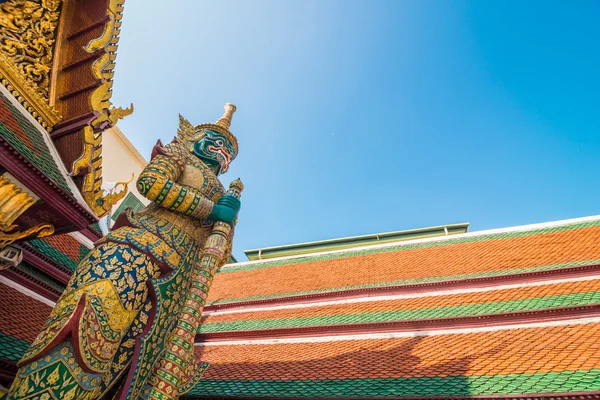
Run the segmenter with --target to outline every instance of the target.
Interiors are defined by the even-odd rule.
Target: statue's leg
[[[74,399],[81,400],[95,399],[99,397],[99,384],[102,378],[102,374],[87,373],[78,365],[71,340],[65,340],[52,349],[43,357],[20,368],[9,394],[9,399],[62,399],[69,400]]]
[[[57,303],[42,331],[19,363],[20,368],[9,394],[9,399],[94,399],[100,397],[102,391],[109,389],[120,376],[118,372],[124,370],[131,361],[130,352],[119,352],[126,344],[123,339],[142,330],[148,307],[147,297],[148,291],[146,284],[149,279],[160,276],[160,269],[150,256],[126,244],[106,242],[96,248],[78,267],[67,288]]]

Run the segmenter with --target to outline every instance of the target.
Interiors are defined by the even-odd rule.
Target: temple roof
[[[565,267],[595,263],[600,259],[600,254],[592,243],[600,238],[600,218],[595,217],[585,219],[455,235],[388,244],[261,261],[256,261],[227,265],[220,270],[206,303],[210,305],[280,299],[295,296],[315,295],[341,291],[374,289],[401,285],[420,284],[550,270]]]
[[[576,394],[593,397],[600,396],[600,349],[596,339],[600,329],[600,249],[595,245],[600,239],[600,216],[573,220],[417,240],[228,265],[217,274],[196,340],[196,357],[211,364],[189,396],[201,398],[353,398],[394,397],[423,399],[483,396],[487,398],[539,398],[543,395],[571,398]]]
[[[30,344],[41,330],[52,309],[53,303],[24,289],[20,285],[16,285],[20,290],[14,288],[15,284],[5,280],[0,275],[0,297],[2,301],[2,317],[0,323],[0,383],[6,384],[11,381],[16,370],[16,364],[28,348]],[[29,295],[23,293],[28,291]]]
[[[56,301],[65,288],[71,276],[78,264],[90,251],[93,246],[93,242],[79,233],[70,233],[66,234],[55,235],[39,239],[34,239],[19,245],[23,250],[23,261],[15,267],[11,267],[0,271],[0,280],[3,276],[27,288],[52,301]]]
[[[340,238],[286,245],[268,247],[243,251],[250,261],[261,260],[321,252],[362,247],[372,245],[418,239],[429,237],[444,236],[466,233],[469,225],[468,223],[446,225],[397,231]]]
[[[35,239],[27,242],[24,246],[37,252],[38,255],[46,257],[57,266],[65,267],[70,273],[74,272],[79,262],[90,252],[90,248],[81,243],[68,234],[56,235],[40,239]]]
[[[519,328],[511,326],[501,329],[457,330],[449,332],[420,332],[401,335],[383,335],[366,338],[325,338],[292,342],[203,346],[198,348],[198,356],[211,364],[196,387],[190,394],[203,397],[234,396],[285,398],[395,397],[414,396],[429,398],[436,396],[518,395],[525,394],[590,392],[600,390],[600,353],[596,339],[600,333],[600,323],[597,318],[595,323],[576,321],[546,326],[541,325]]]
[[[438,398],[600,398],[600,389],[600,275],[600,216],[408,242],[226,266],[218,275],[196,341],[196,358],[211,364],[187,397],[198,398]],[[4,368],[8,377],[17,370],[14,366],[43,324],[54,303],[16,282],[9,287],[0,275],[0,295],[7,302],[0,327],[0,370]],[[46,254],[49,262],[69,266],[85,255],[87,247],[70,233],[35,241],[28,251]],[[223,278],[237,273],[238,295],[214,300],[233,280]],[[24,261],[18,268],[32,279],[41,272]],[[261,279],[276,285],[274,274],[279,274],[282,287],[266,291]],[[302,277],[317,288],[298,295],[296,288],[304,284]],[[46,275],[46,285],[62,290],[59,283]],[[266,296],[252,298],[259,287]],[[287,272],[297,279],[284,279]]]
[[[42,133],[18,108],[8,97],[5,93],[0,92],[0,137],[5,141],[23,156],[36,168],[46,174],[53,183],[73,197],[73,189],[74,185],[70,187],[67,183],[69,179],[63,171],[58,167],[57,160],[52,157],[51,150]]]
[[[209,313],[203,319],[199,332],[203,334],[225,332],[307,327],[336,327],[340,325],[385,323],[397,321],[411,321],[519,312],[571,306],[578,306],[600,304],[600,279],[584,280],[565,279],[555,284],[553,280],[528,283],[523,282],[496,286],[491,286],[476,288],[433,291],[428,293],[379,296],[315,303],[301,307],[266,308],[262,310],[246,311],[240,309],[233,313]]]

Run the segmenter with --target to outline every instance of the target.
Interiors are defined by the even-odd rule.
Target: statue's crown
[[[179,138],[186,142],[199,140],[203,135],[200,131],[208,130],[220,133],[227,137],[237,153],[238,153],[238,145],[236,137],[229,131],[233,114],[236,110],[236,106],[227,102],[224,107],[225,111],[222,117],[215,123],[207,123],[194,126],[187,120],[183,116],[179,115],[179,120],[180,120],[178,132]]]

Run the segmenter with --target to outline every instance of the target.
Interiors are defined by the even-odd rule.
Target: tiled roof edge
[[[87,208],[83,207],[75,197],[64,190],[44,173],[23,157],[20,152],[16,149],[4,138],[0,136],[0,156],[3,159],[4,165],[12,175],[46,201],[52,201],[53,206],[72,223],[76,226],[83,228],[97,219]],[[73,213],[74,208],[79,213]]]
[[[485,327],[496,327],[520,324],[533,324],[537,323],[600,317],[600,304],[575,306],[503,313],[418,320],[409,320],[382,322],[361,323],[337,325],[311,326],[255,330],[249,331],[233,331],[202,333],[196,335],[196,343],[221,342],[225,345],[227,341],[283,339],[324,336],[355,335],[414,332],[466,329],[473,329]]]
[[[329,290],[316,290],[312,292],[300,293],[280,293],[261,298],[252,298],[230,299],[220,302],[214,302],[206,305],[204,310],[208,312],[259,306],[267,306],[303,303],[371,296],[446,290],[457,289],[523,282],[556,279],[597,274],[600,269],[600,260],[589,260],[586,261],[511,270],[495,271],[484,274],[470,274],[457,276],[435,277],[429,280],[409,280],[398,282],[385,282],[375,285],[364,285],[356,287],[342,287]]]
[[[558,228],[562,230],[579,229],[583,224],[600,225],[600,215],[592,216],[534,224],[464,233],[446,236],[418,239],[367,246],[348,249],[336,250],[276,258],[265,260],[257,260],[225,265],[220,269],[220,273],[238,272],[272,266],[278,266],[312,261],[317,258],[331,259],[376,253],[380,251],[390,251],[410,248],[416,245],[425,246],[444,245],[458,243],[466,239],[470,241],[484,240],[488,237],[491,241],[495,235],[506,235],[511,234],[530,235],[541,234],[548,230]]]
[[[562,288],[571,285],[571,289],[555,293],[543,291],[537,281],[532,286],[515,285],[511,288],[496,291],[491,288],[474,289],[446,291],[439,292],[444,294],[439,297],[432,293],[409,295],[400,295],[397,299],[392,296],[382,296],[381,304],[389,307],[370,309],[369,305],[379,304],[375,297],[364,297],[356,300],[361,301],[343,300],[312,308],[310,304],[303,304],[287,307],[259,308],[237,310],[227,312],[204,314],[210,317],[201,323],[197,333],[236,331],[251,331],[271,329],[316,326],[331,326],[343,324],[377,323],[407,320],[421,320],[507,313],[600,304],[600,274],[589,277],[585,277],[551,282],[550,286],[558,285]],[[484,296],[476,301],[456,302],[450,301],[455,295],[459,298]],[[413,304],[407,308],[391,306],[389,302],[406,301]],[[223,316],[235,314],[242,311],[242,317],[235,319],[231,319]],[[517,296],[504,297],[508,292]],[[294,310],[299,310],[302,315],[295,315]],[[331,312],[322,313],[325,309]],[[517,292],[523,293],[520,297]]]
[[[397,321],[398,328],[394,327],[381,332],[368,331],[364,332],[360,331],[343,333],[339,332],[330,332],[319,334],[299,334],[291,332],[286,337],[268,337],[264,335],[255,337],[233,338],[218,340],[206,340],[198,335],[194,346],[221,346],[244,345],[270,345],[304,343],[316,343],[361,340],[368,340],[387,339],[407,337],[464,334],[471,334],[519,329],[525,329],[592,324],[600,324],[600,304],[587,307],[575,307],[570,310],[562,309],[545,310],[555,314],[539,321],[539,315],[533,315],[538,313],[528,312],[531,316],[523,315],[523,321],[517,320],[508,321],[494,325],[486,324],[475,326],[476,321],[465,321],[473,324],[450,326],[429,330],[424,326],[417,329],[400,329],[405,321]],[[492,316],[501,320],[504,316],[498,314]],[[596,316],[581,315],[580,311]]]
[[[67,284],[72,273],[70,269],[32,247],[26,243],[24,243],[20,246],[24,249],[24,260],[60,282]],[[54,249],[58,251],[60,250]],[[63,255],[67,257],[69,256]]]
[[[0,85],[0,90],[11,103],[40,133],[48,149],[53,160],[71,192],[70,195],[74,197],[80,205],[84,209],[91,214],[93,214],[91,210],[87,205],[77,187],[69,175],[69,174],[49,134],[39,123],[18,101],[3,85]]]
[[[484,395],[462,396],[385,396],[385,400],[453,400],[476,399],[499,400],[585,400],[600,399],[600,391],[592,392],[559,393],[537,394],[507,395]],[[213,394],[208,396],[182,396],[183,399],[196,400],[264,400],[266,397],[236,396],[229,396],[215,397]],[[277,397],[280,399],[287,399],[291,400],[298,399],[306,399],[309,397]],[[331,400],[331,397],[312,397],[311,395],[310,399],[315,400]],[[367,399],[381,399],[381,397],[372,396]],[[360,397],[351,397],[352,400],[365,399]],[[235,379],[230,381],[237,382]]]
[[[0,271],[0,275],[50,300],[56,302],[62,293],[46,283],[39,280],[17,269],[10,268]]]
[[[32,290],[16,282],[9,279],[4,276],[0,275],[0,283],[1,283],[23,294],[51,307],[55,307],[56,303],[48,298],[43,296]]]

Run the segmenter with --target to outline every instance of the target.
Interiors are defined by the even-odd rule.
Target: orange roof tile
[[[203,378],[214,379],[281,379],[303,377],[307,379],[342,379],[352,377],[363,378],[457,376],[465,376],[516,373],[557,372],[585,369],[600,368],[600,343],[596,340],[600,335],[600,323],[534,328],[525,328],[463,334],[446,334],[385,339],[348,340],[308,343],[227,345],[199,346],[202,360],[212,363]]]
[[[281,309],[266,309],[262,311],[226,313],[217,312],[203,316],[200,332],[206,332],[299,327],[304,326],[326,325],[433,318],[487,314],[600,303],[600,279],[577,281],[475,292],[374,301],[356,302],[343,302],[338,304]]]
[[[0,332],[13,337],[24,340],[28,342],[32,342],[41,330],[52,309],[51,307],[0,282],[0,298],[2,302],[2,312],[0,320]]]
[[[599,262],[600,252],[596,244],[600,239],[600,220],[584,223],[520,232],[451,238],[444,240],[371,249],[364,249],[331,254],[323,254],[284,260],[271,260],[260,263],[234,265],[224,268],[217,276],[208,298],[208,304],[287,296],[299,294],[408,283],[454,279],[469,277],[557,268],[574,265],[582,265]]]
[[[437,376],[441,374],[466,376],[505,373],[559,372],[587,368],[600,368],[600,344],[594,339],[600,336],[600,323],[537,328],[504,330],[492,332],[461,334],[449,334],[403,338],[358,340],[344,340],[318,343],[219,345],[199,347],[202,359],[212,364],[203,377],[207,379],[237,379],[246,376],[253,379],[279,379],[291,375],[295,377],[303,376],[307,379],[340,379],[352,376],[364,378]],[[528,359],[522,359],[521,355],[528,355]]]

